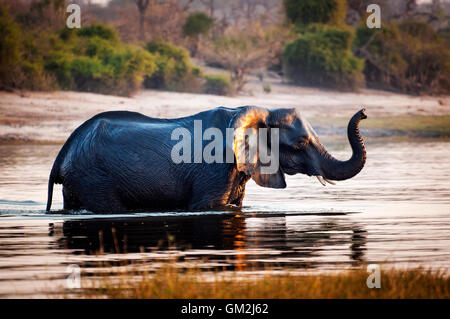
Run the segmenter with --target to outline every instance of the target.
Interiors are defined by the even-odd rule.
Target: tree
[[[17,85],[17,79],[20,75],[21,53],[21,44],[22,36],[20,27],[9,13],[7,8],[0,6],[0,84],[0,89],[8,89]]]
[[[205,14],[201,12],[197,12],[199,13],[194,13],[189,15],[187,18],[185,23],[183,27],[183,33],[187,36],[195,37],[196,36],[207,33],[210,29],[213,24],[214,20]]]
[[[280,29],[274,27],[265,31],[259,22],[250,22],[241,28],[236,26],[228,28],[223,36],[210,41],[206,44],[203,52],[207,60],[220,65],[231,72],[231,78],[236,91],[241,91],[246,83],[246,75],[252,71],[266,66],[275,56],[282,46],[284,41],[285,35]]]
[[[287,18],[291,22],[297,25],[302,26],[308,25],[312,23],[335,24],[340,24],[345,19],[347,6],[346,0],[284,0],[284,6]]]
[[[186,20],[183,26],[183,34],[189,38],[193,39],[193,45],[192,54],[193,56],[197,55],[198,50],[200,45],[200,39],[201,35],[208,33],[212,26],[214,22],[214,20],[206,15],[206,14],[201,12],[197,12],[189,15]]]
[[[283,55],[283,64],[286,77],[293,82],[302,85],[322,86],[334,88],[353,90],[356,89],[364,84],[363,76],[362,72],[364,64],[362,59],[358,59],[352,54],[351,49],[353,41],[353,30],[332,26],[310,27],[310,28],[296,40],[286,45]]]
[[[379,88],[390,89],[396,89],[410,93],[442,93],[447,94],[449,90],[450,69],[447,64],[450,59],[450,50],[446,42],[429,24],[415,20],[408,20],[401,22],[391,22],[379,30],[362,27],[358,28],[355,44],[357,56],[366,59],[364,71],[368,84]]]
[[[145,16],[145,12],[149,4],[150,0],[135,0],[139,13],[139,24],[140,40],[144,40],[144,30]]]

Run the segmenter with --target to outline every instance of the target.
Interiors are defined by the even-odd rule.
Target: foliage
[[[64,30],[54,42],[46,60],[45,69],[55,75],[61,88],[66,89],[122,95],[129,95],[139,88],[144,79],[144,76],[153,72],[155,68],[154,59],[151,54],[140,48],[132,45],[126,45],[119,41],[114,29],[99,24],[77,30]]]
[[[81,28],[77,31],[77,35],[81,37],[87,37],[89,38],[98,37],[102,39],[107,40],[114,41],[114,42],[118,41],[118,36],[114,28],[105,25],[97,24],[98,25],[94,25],[86,27]]]
[[[165,39],[171,43],[181,43],[190,49],[192,55],[204,60],[208,64],[222,67],[231,72],[232,92],[241,91],[246,83],[246,76],[253,71],[268,69],[279,71],[283,68],[288,79],[300,84],[354,89],[364,84],[361,68],[368,84],[375,87],[413,93],[448,93],[450,89],[450,28],[436,27],[436,21],[428,23],[402,18],[397,22],[384,21],[382,30],[360,27],[356,29],[356,38],[353,42],[353,30],[344,24],[348,4],[353,10],[364,16],[367,1],[325,0],[283,0],[284,10],[288,21],[295,26],[280,27],[280,14],[256,13],[251,3],[233,5],[231,14],[216,21],[202,12],[189,13],[190,0],[151,3],[152,10],[147,11],[145,23],[150,31],[147,35],[149,39]],[[137,39],[138,22],[120,26],[121,38],[114,28],[96,24],[76,30],[65,29],[65,0],[9,1],[10,10],[0,3],[0,89],[26,88],[38,90],[65,89],[129,95],[145,81],[145,87],[179,91],[200,92],[213,89],[217,79],[203,78],[199,69],[192,65],[185,49],[154,40],[143,49],[121,42],[125,40],[131,42]],[[109,15],[110,22],[120,18],[129,21],[137,17],[134,3],[119,5],[119,1],[113,1],[105,14],[96,16],[101,20]],[[259,18],[251,19],[252,14],[260,14]],[[208,33],[208,37],[199,36]]]
[[[347,6],[346,5],[346,0],[284,0],[284,7],[287,18],[292,23],[298,26],[304,26],[315,23],[330,24],[340,24],[345,20]]]
[[[137,90],[143,81],[145,75],[151,75],[155,69],[154,58],[150,53],[138,47],[122,43],[113,28],[101,25],[95,25],[75,30],[70,30],[66,28],[59,32],[25,29],[21,33],[20,24],[16,23],[3,7],[0,7],[0,60],[0,87],[5,88],[20,88],[44,90],[54,88],[122,95],[130,95],[133,91]]]
[[[31,89],[49,89],[54,87],[49,75],[43,73],[43,62],[41,57],[35,53],[37,53],[33,45],[33,41],[38,41],[39,37],[31,36],[27,34],[23,34],[19,24],[15,22],[13,18],[5,7],[0,6],[0,89],[12,89],[20,87]]]
[[[363,85],[364,81],[362,73],[363,67],[363,60],[356,58],[352,53],[350,49],[353,41],[353,34],[351,29],[347,29],[336,27],[322,27],[314,26],[307,29],[307,31],[296,40],[286,46],[283,54],[284,70],[287,78],[296,83],[304,85],[323,86],[344,89],[355,89]]]
[[[246,75],[253,70],[264,67],[275,58],[278,52],[280,51],[286,37],[286,30],[277,27],[265,28],[258,22],[251,23],[241,28],[235,27],[229,28],[225,34],[207,43],[203,51],[206,61],[210,64],[218,65],[228,70],[232,73],[232,81],[235,87],[235,91],[239,92],[246,83]]]
[[[1,61],[0,70],[0,87],[9,89],[20,88],[43,90],[52,89],[73,90],[121,95],[129,95],[138,89],[145,80],[145,85],[149,87],[181,91],[202,92],[204,80],[199,69],[191,64],[187,51],[179,47],[160,42],[149,43],[145,49],[136,46],[123,43],[120,39],[114,28],[104,25],[96,24],[78,29],[70,29],[64,28],[59,31],[45,30],[40,29],[36,30],[24,28],[21,32],[21,24],[16,22],[4,7],[0,7],[0,57]]]
[[[5,7],[0,7],[0,88],[2,88],[14,86],[14,77],[18,72],[20,60],[21,38],[21,34],[19,26],[15,23]]]
[[[196,12],[198,13],[193,13],[188,16],[183,26],[183,35],[192,37],[207,33],[211,28],[213,24],[214,20],[205,14],[201,12]]]
[[[223,75],[207,75],[204,77],[206,81],[205,82],[203,88],[204,93],[209,94],[223,95],[227,95],[231,94],[231,86],[230,79],[227,77]]]
[[[173,91],[181,91],[196,92],[201,91],[201,70],[191,64],[188,52],[183,48],[161,41],[155,41],[147,44],[145,49],[155,57],[156,69],[152,75],[146,77],[144,84],[146,88],[166,89]]]
[[[366,66],[364,72],[368,83],[374,86],[387,89],[393,88],[410,93],[448,93],[450,89],[450,50],[448,42],[431,28],[428,24],[409,20],[398,24],[394,23],[387,24],[380,30],[369,29],[364,26],[358,28],[356,34],[355,45],[358,55],[366,59]]]

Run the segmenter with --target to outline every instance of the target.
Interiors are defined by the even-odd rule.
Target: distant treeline
[[[29,11],[24,5],[10,4],[11,10],[0,3],[0,89],[22,88],[36,90],[62,89],[128,95],[142,87],[177,91],[228,94],[242,90],[250,73],[257,74],[264,82],[264,70],[276,71],[286,80],[299,85],[326,87],[344,90],[356,90],[366,86],[415,94],[445,94],[450,92],[450,29],[432,27],[423,16],[412,11],[402,18],[384,18],[381,29],[369,29],[366,25],[367,0],[291,0],[269,1],[266,6],[251,6],[251,2],[237,0],[233,5],[243,3],[229,12],[233,17],[225,15],[218,19],[213,0],[203,12],[189,10],[190,1],[141,2],[153,7],[136,9],[135,2],[115,0],[105,9],[96,17],[79,29],[69,29],[64,26],[64,0],[34,0]],[[204,75],[201,69],[192,63],[190,55],[208,65],[224,68],[230,72],[230,76],[216,75]],[[443,10],[425,15],[435,19],[448,19]],[[127,18],[127,23],[114,28],[120,18]],[[350,24],[349,17],[352,11],[359,17]],[[270,91],[270,87],[263,83],[265,93]],[[94,22],[102,19],[111,25]],[[129,19],[134,15],[140,19]]]

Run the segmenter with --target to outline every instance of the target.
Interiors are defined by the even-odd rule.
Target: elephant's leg
[[[120,197],[115,190],[114,184],[112,181],[104,180],[98,180],[96,181],[89,181],[89,183],[81,183],[75,187],[78,191],[67,192],[71,196],[68,196],[68,201],[66,206],[66,196],[64,199],[64,207],[67,209],[85,209],[97,213],[109,213],[122,212],[127,210]]]
[[[227,204],[227,200],[224,200],[224,194],[219,190],[215,187],[211,187],[206,190],[204,186],[201,190],[197,187],[194,187],[192,193],[191,197],[189,202],[188,209],[193,210],[200,210],[211,209],[221,207]]]
[[[191,210],[221,209],[231,209],[233,210],[238,209],[241,207],[244,194],[243,192],[235,197],[235,194],[222,193],[218,192],[207,192],[197,196],[193,196],[190,201],[188,208]]]
[[[192,198],[188,206],[189,211],[190,210],[201,210],[214,209],[219,208],[225,206],[225,202],[224,204],[221,200],[215,198],[211,198],[207,196],[205,198],[205,196],[201,198]]]
[[[212,209],[223,208],[229,204],[229,193],[228,188],[224,185],[217,184],[211,185],[193,185],[191,196],[188,207],[191,210],[199,210]]]
[[[63,191],[63,197],[64,203],[63,205],[64,209],[69,210],[78,210],[81,208],[81,204],[79,198],[75,195],[72,193],[68,187],[63,186],[62,193]]]
[[[93,212],[100,213],[115,213],[127,211],[127,209],[121,200],[119,196],[115,193],[113,189],[101,189],[91,192],[87,195],[88,199],[82,203],[84,208]]]
[[[198,183],[194,183],[191,193],[191,199],[188,208],[200,210],[208,209],[227,208],[235,209],[241,207],[245,192],[245,187],[246,183],[250,177],[235,170],[229,173],[225,170],[220,172],[223,176],[218,175],[212,176],[209,180],[214,182],[205,184],[203,180],[199,181]]]

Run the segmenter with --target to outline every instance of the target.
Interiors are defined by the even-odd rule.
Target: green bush
[[[353,39],[353,33],[349,30],[336,27],[314,27],[309,29],[295,41],[287,45],[283,53],[283,63],[284,71],[288,79],[294,82],[302,85],[321,86],[344,89],[356,89],[364,84],[362,72],[364,64],[363,60],[356,58],[352,53],[350,49]]]
[[[115,30],[109,27],[101,25],[94,25],[89,27],[82,28],[74,32],[70,31],[61,31],[58,40],[53,41],[53,45],[45,64],[46,70],[55,75],[61,88],[66,89],[121,95],[129,95],[139,88],[146,75],[151,75],[156,68],[153,56],[143,49],[132,45],[127,45],[119,41]]]
[[[211,28],[213,24],[214,20],[201,12],[193,13],[188,16],[183,27],[183,31],[184,35],[189,36],[195,36],[207,33]]]
[[[450,51],[448,42],[431,28],[428,24],[417,21],[405,21],[398,24],[385,24],[381,30],[368,29],[365,25],[358,28],[356,34],[355,45],[361,57],[366,58],[366,65],[364,71],[368,85],[385,89],[395,89],[410,93],[448,93],[450,89]]]
[[[314,23],[320,23],[341,24],[345,18],[346,14],[346,0],[284,0],[284,8],[288,20],[298,26],[305,26]]]
[[[102,39],[116,42],[118,40],[118,36],[117,33],[114,28],[113,28],[109,26],[97,24],[98,25],[94,25],[86,27],[81,28],[77,30],[77,35],[81,37],[86,37],[90,38],[97,37]]]
[[[75,30],[70,30],[66,28],[59,32],[39,32],[25,29],[22,35],[17,24],[11,18],[7,16],[4,9],[0,8],[0,26],[1,31],[0,59],[2,59],[0,69],[1,87],[10,86],[17,88],[38,89],[45,90],[54,88],[121,95],[129,95],[140,87],[143,82],[145,75],[151,75],[156,68],[153,56],[144,49],[122,43],[114,29],[103,25],[95,25]]]
[[[149,42],[145,47],[148,52],[155,56],[156,68],[155,72],[145,78],[144,85],[147,88],[164,89],[173,91],[197,92],[201,91],[201,83],[202,81],[200,69],[192,65],[188,52],[183,48],[164,42]]]
[[[205,78],[205,82],[203,88],[203,92],[207,94],[224,95],[230,95],[231,93],[231,85],[229,77],[227,77],[223,75],[207,75],[203,78]]]
[[[5,89],[23,88],[39,90],[58,89],[85,91],[128,96],[138,89],[145,80],[146,87],[158,88],[179,91],[202,92],[203,78],[200,69],[191,64],[187,50],[162,42],[150,43],[144,48],[123,43],[114,28],[99,24],[77,29],[62,28],[59,32],[51,29],[35,30],[15,21],[6,8],[0,5],[0,88]]]
[[[43,32],[40,34],[29,34],[21,32],[21,25],[15,21],[9,13],[7,8],[0,5],[0,89],[19,89],[19,88],[48,90],[56,87],[56,84],[51,75],[44,73],[44,65],[41,50],[38,50],[36,44],[47,35]]]
[[[22,35],[18,24],[16,24],[6,8],[0,6],[0,88],[7,88],[14,87],[19,71],[20,73],[21,59],[20,53],[21,47],[21,39]]]

